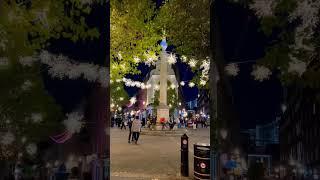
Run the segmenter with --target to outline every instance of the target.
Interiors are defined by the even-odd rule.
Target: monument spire
[[[165,119],[165,121],[168,121],[169,119],[169,109],[167,105],[167,88],[168,74],[167,67],[168,69],[167,58],[167,52],[166,54],[167,45],[165,37],[162,40],[162,42],[160,44],[162,48],[162,51],[160,55],[160,74],[159,78],[160,82],[160,92],[159,105],[157,109],[157,121],[159,126],[157,127],[161,128],[161,119]]]
[[[166,57],[166,52],[167,44],[165,39],[163,39],[161,43],[162,49],[162,50],[160,58],[160,93],[160,106],[167,106],[167,80],[168,82],[167,73],[167,69],[168,67]]]

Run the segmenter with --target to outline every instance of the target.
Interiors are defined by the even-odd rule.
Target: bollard
[[[188,136],[185,134],[181,136],[181,176],[186,177],[190,176],[189,175],[189,168],[188,151]]]
[[[198,144],[194,144],[194,177],[195,179],[204,180],[210,180],[210,144],[196,143]]]

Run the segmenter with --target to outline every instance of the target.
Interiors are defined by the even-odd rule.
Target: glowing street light
[[[194,82],[190,82],[189,84],[189,88],[190,86],[191,88],[195,86],[195,83]]]

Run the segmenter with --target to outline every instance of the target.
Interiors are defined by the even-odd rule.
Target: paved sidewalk
[[[121,130],[114,127],[111,131],[111,180],[125,179],[146,180],[156,179],[160,180],[164,179],[168,180],[189,179],[180,177],[180,137],[153,136],[141,135],[139,139],[138,145],[128,143],[128,130]],[[209,143],[209,129],[197,129],[192,132],[189,137],[189,173],[190,177],[193,177],[193,143],[200,142],[205,143]]]

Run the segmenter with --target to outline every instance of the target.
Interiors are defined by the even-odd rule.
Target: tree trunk
[[[223,40],[221,23],[222,21],[222,13],[224,4],[224,0],[216,0],[210,4],[210,16],[211,20],[210,27],[210,55],[211,59],[210,66],[210,70],[209,74],[210,78],[209,84],[210,86],[209,90],[210,98],[210,131],[211,157],[215,162],[211,162],[211,179],[215,179],[219,178],[219,172],[218,170],[220,165],[218,162],[218,152],[229,150],[229,148],[233,146],[238,143],[239,131],[239,122],[236,118],[234,113],[233,100],[232,95],[231,86],[228,79],[225,74],[224,70],[225,62]],[[221,142],[220,130],[222,128],[226,128],[228,132],[227,140]],[[228,143],[224,145],[231,145],[229,146],[222,146],[222,143]],[[227,147],[227,149],[220,149],[223,147]]]

